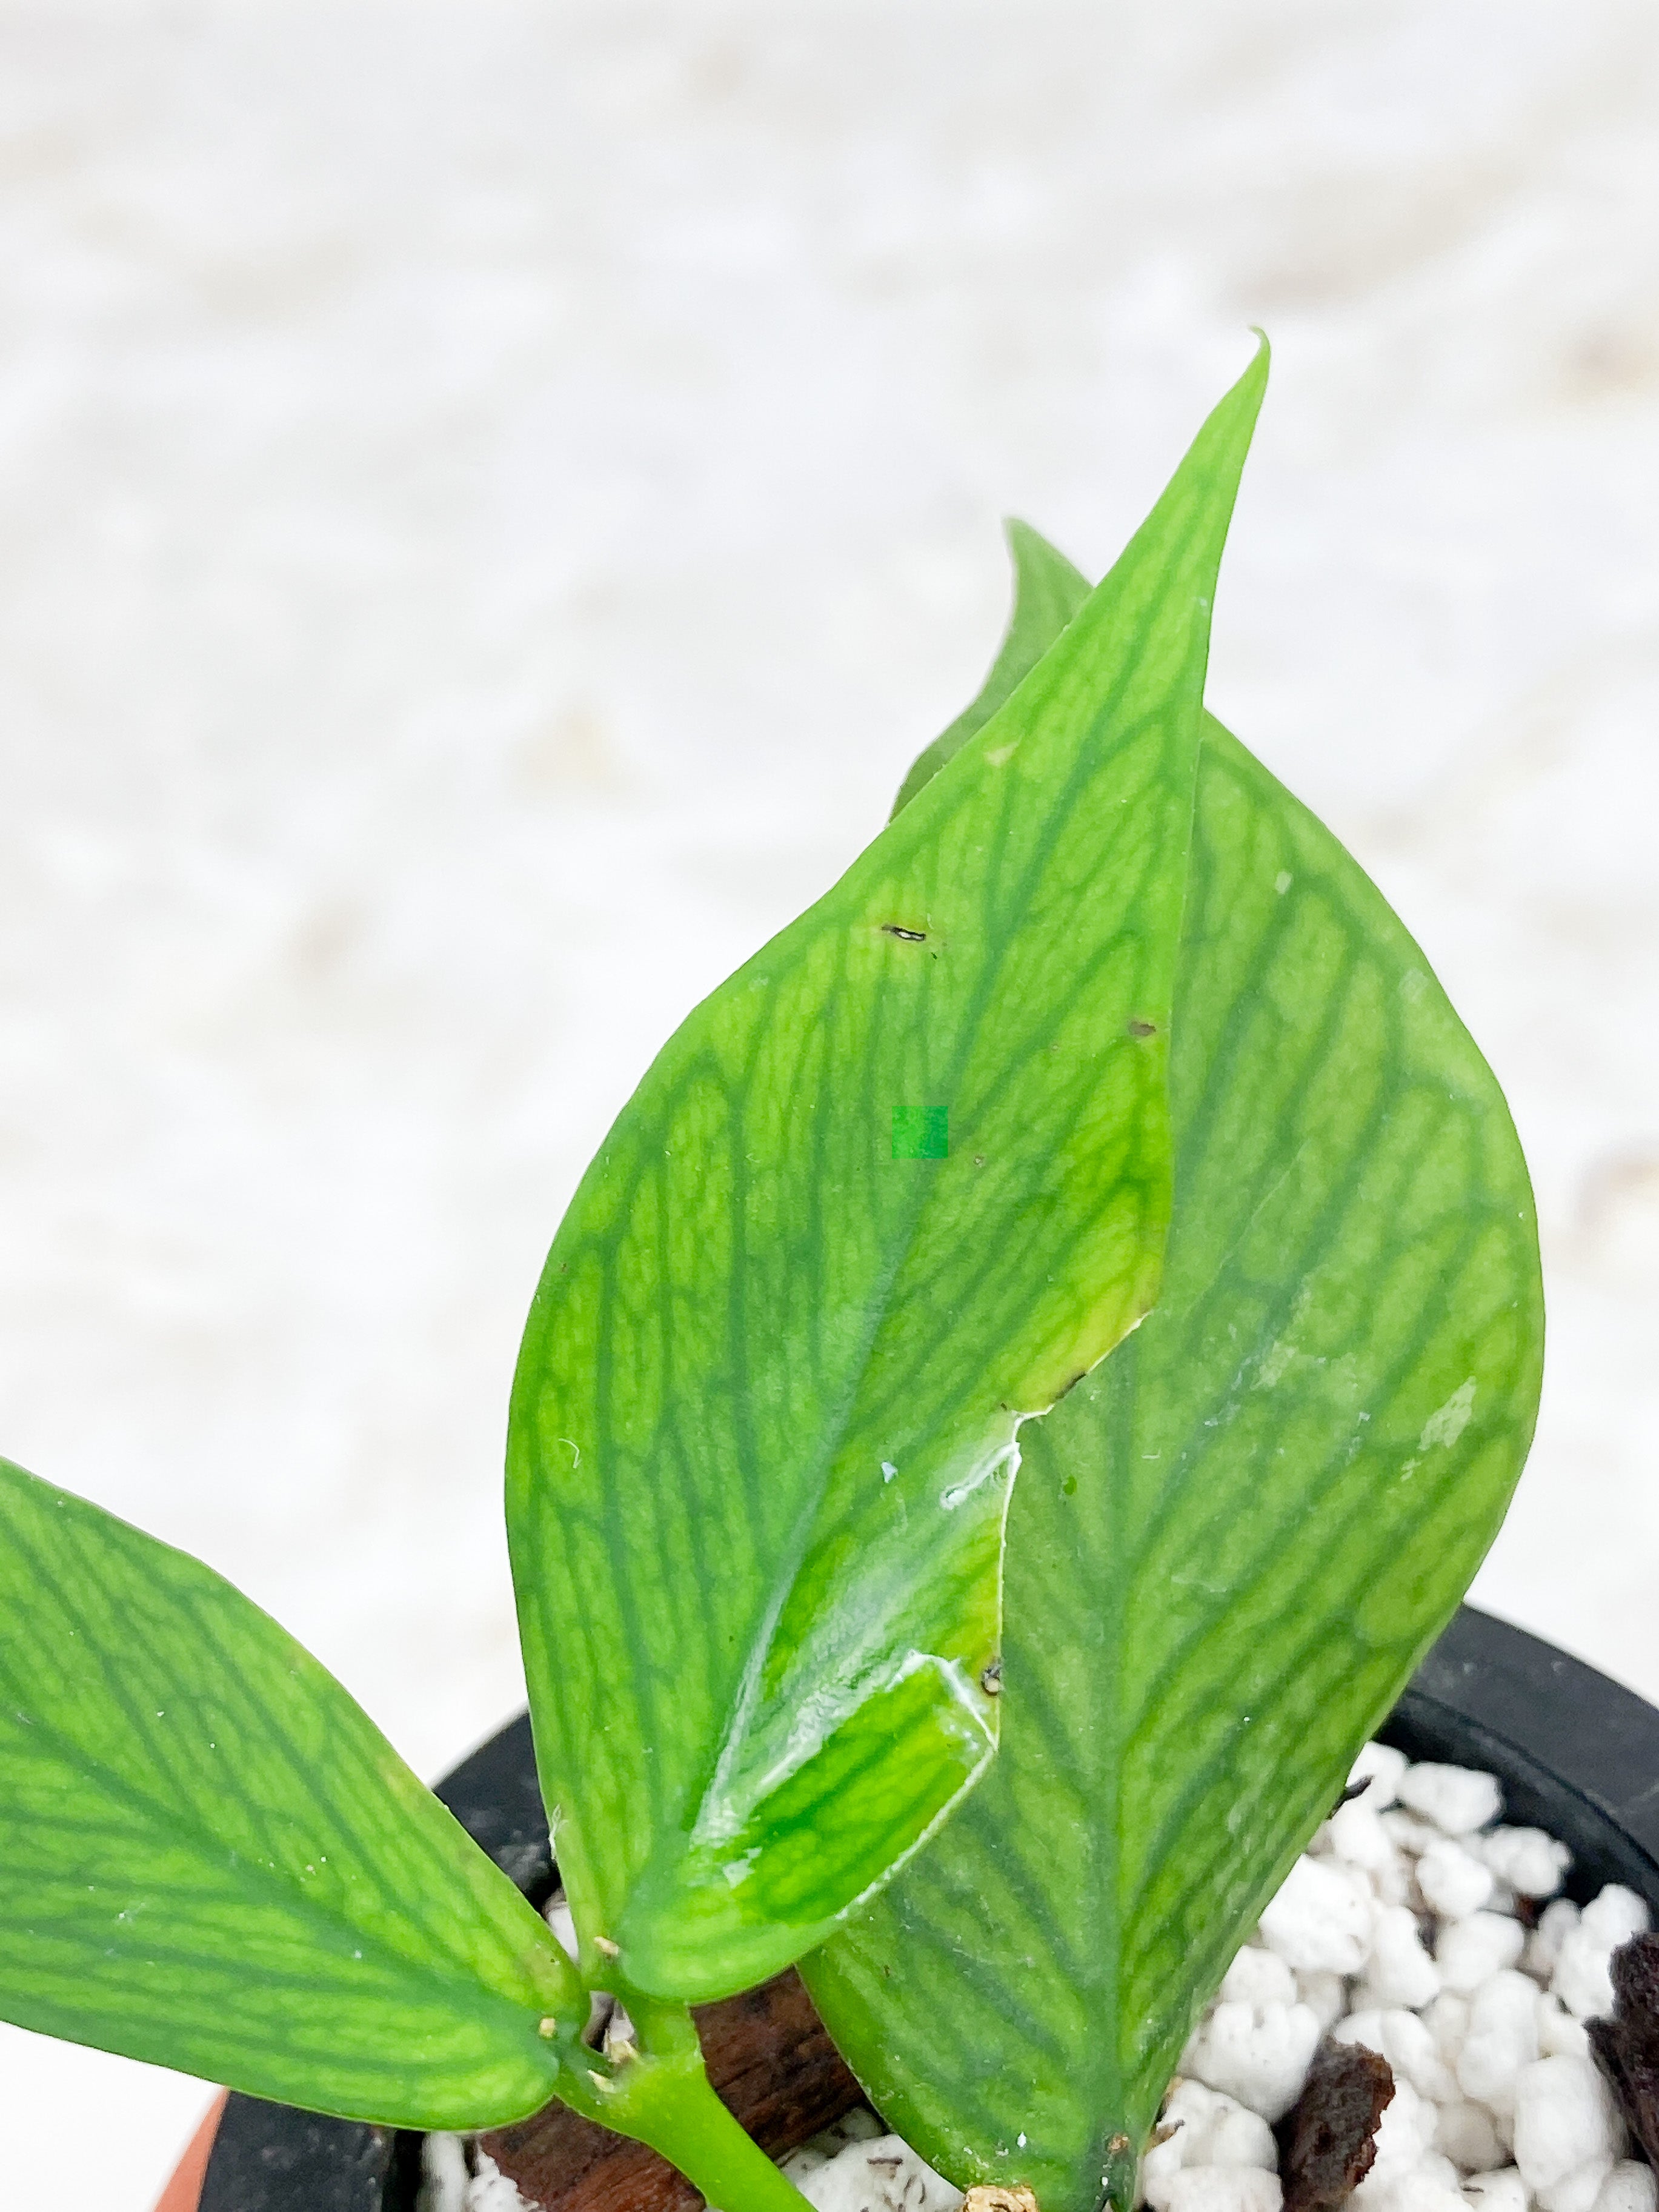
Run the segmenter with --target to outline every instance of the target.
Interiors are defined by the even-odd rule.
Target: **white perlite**
[[[933,2170],[900,2136],[881,2133],[880,2124],[870,2112],[859,2110],[784,2159],[781,2168],[818,2212],[956,2212],[963,2201],[962,2193]]]
[[[510,2178],[501,2174],[493,2160],[485,2154],[475,2153],[476,2172],[469,2183],[464,2202],[464,2212],[536,2212],[536,2209],[523,2197]]]
[[[501,2174],[493,2160],[462,2136],[433,2131],[422,2140],[422,2176],[416,2197],[416,2212],[535,2212],[510,2179]]]
[[[1222,2172],[1259,2173],[1277,2191],[1275,2146],[1268,2122],[1231,2097],[1189,2079],[1177,2083],[1164,2103],[1164,2124],[1174,2131],[1146,2153],[1141,2168],[1142,2200],[1157,2212],[1176,2212],[1176,2205],[1188,2202],[1195,2174]],[[1242,2185],[1259,2189],[1259,2182]]]
[[[434,2131],[427,2133],[422,2139],[422,2176],[416,2197],[416,2212],[465,2212],[469,2178],[467,2151],[462,2136]]]
[[[1517,1905],[1553,1897],[1570,1863],[1566,1847],[1535,1829],[1502,1826],[1499,1784],[1487,1774],[1434,1764],[1408,1765],[1399,1753],[1373,1744],[1356,1761],[1352,1779],[1364,1789],[1336,1809],[1291,1870],[1190,2039],[1163,2115],[1177,2130],[1144,2162],[1143,2201],[1158,2212],[1273,2212],[1280,2203],[1272,2133],[1249,2134],[1249,2121],[1275,2122],[1293,2105],[1322,2036],[1366,2045],[1389,2059],[1397,2088],[1380,2128],[1374,2167],[1350,2200],[1354,2212],[1658,2212],[1653,2172],[1632,2156],[1615,2103],[1591,2057],[1583,2021],[1612,2008],[1611,1954],[1650,1922],[1645,1905],[1628,1890],[1611,1886],[1583,1910],[1563,1899],[1546,1905],[1529,1934]],[[1209,2168],[1219,2194],[1204,2194]]]
[[[1495,1823],[1501,1808],[1501,1791],[1495,1778],[1484,1772],[1425,1762],[1407,1767],[1398,1787],[1399,1802],[1424,1817],[1446,1835],[1460,1838]]]

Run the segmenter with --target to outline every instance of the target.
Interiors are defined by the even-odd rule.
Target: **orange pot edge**
[[[197,2212],[210,2153],[227,2097],[222,2091],[204,2117],[155,2209],[155,2212]]]

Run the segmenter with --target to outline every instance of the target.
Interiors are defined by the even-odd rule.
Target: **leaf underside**
[[[1134,2162],[1195,2014],[1464,1589],[1497,1529],[1529,1443],[1540,1382],[1542,1316],[1533,1204],[1523,1160],[1498,1085],[1397,918],[1345,851],[1218,723],[1206,719],[1170,1066],[1176,1202],[1159,1304],[1139,1331],[1042,1421],[1027,1427],[1008,1533],[1002,1747],[989,1775],[944,1832],[803,1969],[829,2027],[887,2120],[957,2183],[1027,2181],[1047,2212],[1093,2212],[1105,2194],[1132,2203]]]
[[[184,2070],[270,2099],[397,2126],[477,2127],[524,2116],[552,2094],[556,2059],[538,2022],[562,2005],[573,2030],[586,2021],[586,1996],[537,1914],[403,1763],[345,1691],[274,1622],[208,1568],[3,1460],[0,1466],[0,2015],[36,2030]]]
[[[697,1009],[659,1058],[591,1167],[555,1243],[528,1322],[509,1424],[507,1512],[538,1759],[589,1977],[691,2000],[745,1988],[796,1958],[918,1844],[981,1771],[995,1743],[996,1703],[981,1681],[1000,1650],[1000,1553],[1017,1425],[1097,1362],[1152,1304],[1168,1218],[1170,1160],[1164,1044],[1188,842],[1209,605],[1234,489],[1266,372],[1262,358],[1218,410],[1131,549],[1042,663],[824,897]],[[923,1123],[949,1140],[946,1157],[896,1158],[896,1130]]]

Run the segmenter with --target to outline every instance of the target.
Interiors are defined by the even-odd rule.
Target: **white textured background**
[[[1659,1696],[1659,1117],[1654,846],[1659,736],[1659,21],[1649,0],[1238,0],[712,5],[0,1],[0,1423],[7,1453],[208,1557],[318,1649],[425,1771],[441,1769],[520,1698],[496,1484],[505,1395],[520,1318],[559,1209],[610,1117],[679,1014],[830,879],[877,825],[908,758],[975,688],[1005,606],[998,516],[1020,511],[1096,568],[1111,557],[1264,322],[1278,364],[1223,583],[1212,702],[1346,839],[1396,899],[1509,1088],[1537,1178],[1553,1297],[1552,1372],[1534,1465],[1478,1595]],[[143,2212],[202,2099],[198,2086],[0,2031],[0,2197],[70,2212]]]

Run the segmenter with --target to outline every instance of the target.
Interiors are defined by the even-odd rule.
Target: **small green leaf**
[[[1091,586],[1079,570],[1028,524],[1010,519],[1005,528],[1015,574],[1015,595],[1008,629],[984,684],[971,703],[916,760],[901,787],[891,811],[896,817],[916,794],[1003,706],[1089,596]]]
[[[753,1984],[800,1954],[916,1844],[980,1774],[994,1745],[1002,1535],[1017,1427],[1099,1359],[1152,1303],[1167,1221],[1170,1156],[1164,1045],[1190,834],[1198,723],[1213,577],[1266,372],[1265,352],[1212,416],[1151,518],[1060,643],[830,893],[699,1008],[665,1048],[605,1143],[557,1236],[531,1314],[515,1386],[508,1452],[508,1519],[538,1757],[589,1974],[677,1998],[711,1998]],[[942,1112],[947,1154],[893,1158],[896,1109]]]
[[[0,2014],[33,2029],[179,2069],[268,2098],[388,2124],[460,2129],[507,2122],[540,2106],[555,2090],[559,2051],[538,2024],[555,2018],[568,2046],[587,2021],[586,1993],[538,1915],[404,1765],[343,1689],[274,1622],[208,1568],[2,1460],[0,1463]]]
[[[1523,1160],[1498,1085],[1400,922],[1341,847],[1218,724],[1206,720],[1171,1050],[1176,1204],[1160,1302],[1139,1332],[1021,1441],[1024,1461],[1009,1522],[1001,1750],[988,1777],[945,1832],[803,1970],[830,2031],[890,2123],[957,2183],[1026,2181],[1047,2212],[1132,2203],[1135,2160],[1194,2015],[1468,1583],[1498,1527],[1528,1446],[1540,1380],[1542,1316],[1533,1205]]]

